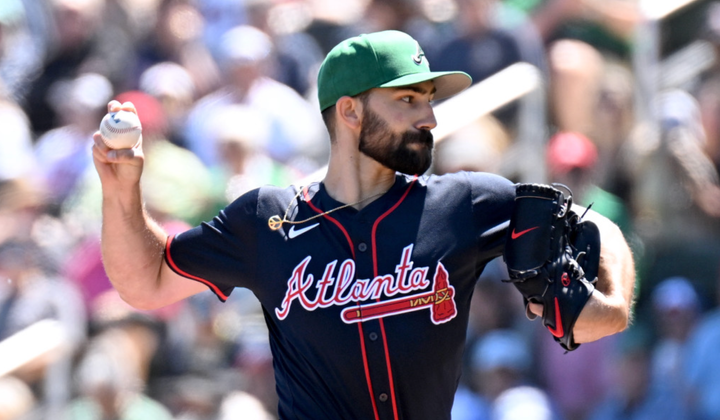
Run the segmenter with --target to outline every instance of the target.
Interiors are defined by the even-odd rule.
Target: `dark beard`
[[[386,167],[405,174],[414,175],[419,175],[424,173],[430,168],[434,143],[432,134],[429,130],[407,131],[401,134],[391,132],[386,122],[366,106],[364,119],[359,139],[359,151],[372,158]]]

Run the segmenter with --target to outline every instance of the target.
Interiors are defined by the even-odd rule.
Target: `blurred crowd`
[[[92,138],[111,98],[135,103],[142,123],[146,167],[142,183],[148,212],[172,234],[209,219],[237,196],[262,184],[288,185],[322,169],[330,148],[318,108],[315,81],[322,57],[339,41],[360,33],[395,28],[409,33],[421,43],[433,70],[464,70],[478,83],[518,62],[530,63],[539,70],[541,101],[528,111],[541,120],[530,134],[543,149],[530,155],[518,153],[519,137],[527,134],[527,109],[521,100],[503,106],[438,141],[433,174],[467,170],[495,172],[519,182],[524,169],[541,168],[546,177],[535,182],[560,182],[573,189],[575,202],[604,214],[621,226],[636,256],[638,283],[632,328],[565,354],[538,322],[527,322],[519,293],[502,281],[507,275],[501,259],[493,261],[481,276],[474,294],[465,365],[453,410],[453,420],[574,420],[720,420],[720,271],[720,9],[720,2],[697,0],[700,12],[670,26],[659,25],[661,45],[645,45],[639,29],[648,19],[639,1],[627,0],[0,0],[0,338],[0,360],[23,360],[0,371],[0,419],[269,420],[276,418],[276,397],[263,311],[251,293],[240,289],[223,305],[209,291],[155,312],[133,310],[118,297],[103,271],[99,238],[102,194],[91,156]],[[637,86],[644,70],[661,80],[660,68],[639,69],[634,58],[639,49],[658,47],[660,63],[685,44],[701,47],[707,58],[700,67],[685,59],[656,88],[650,104],[638,104]],[[48,319],[63,339],[34,357],[28,345],[11,345],[21,332],[35,331],[37,343],[47,339],[47,330],[31,327]],[[653,122],[637,114],[642,107],[653,109]],[[480,98],[500,103],[506,86],[491,91],[499,98]]]

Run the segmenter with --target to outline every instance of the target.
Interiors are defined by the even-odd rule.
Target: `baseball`
[[[119,149],[132,148],[139,142],[142,132],[141,124],[137,114],[129,111],[118,111],[106,114],[103,118],[100,125],[100,132],[103,141],[110,149]]]

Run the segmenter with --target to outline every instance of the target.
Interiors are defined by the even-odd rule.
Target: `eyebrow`
[[[421,94],[427,94],[428,92],[427,90],[423,88],[418,85],[407,85],[409,86],[405,86],[397,87],[396,89],[397,91],[408,90]],[[433,95],[437,92],[437,88],[433,86],[433,89],[428,94]]]

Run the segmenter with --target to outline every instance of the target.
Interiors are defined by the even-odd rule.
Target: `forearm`
[[[605,218],[593,212],[588,212],[588,218],[597,224],[601,233],[601,252],[598,279],[595,285],[596,289],[580,315],[573,330],[575,341],[579,343],[594,341],[598,339],[624,330],[630,324],[635,282],[635,269],[631,251],[622,233],[617,226]]]
[[[122,298],[134,307],[145,309],[151,305],[150,299],[155,295],[158,288],[166,236],[165,232],[144,211],[140,188],[138,186],[124,192],[113,191],[103,195],[102,253],[104,266],[109,279]]]

